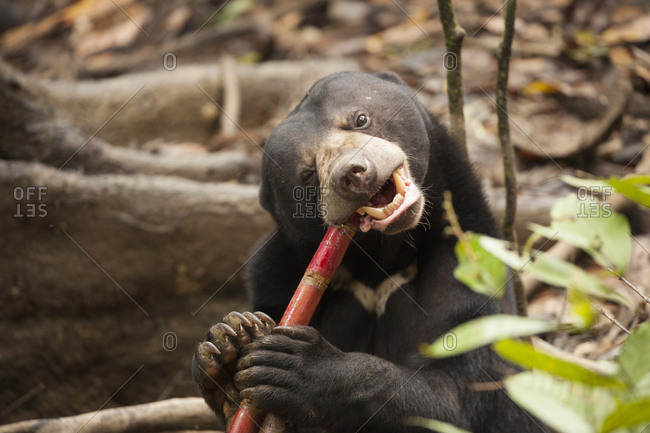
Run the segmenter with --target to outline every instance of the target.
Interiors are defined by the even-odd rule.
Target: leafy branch
[[[639,433],[650,423],[650,356],[646,350],[650,345],[650,323],[645,323],[632,332],[623,345],[621,353],[615,361],[588,362],[561,351],[542,350],[515,338],[556,331],[586,332],[604,310],[596,303],[613,302],[634,310],[636,304],[604,284],[597,278],[575,265],[532,248],[533,240],[542,237],[558,239],[582,249],[605,271],[622,279],[631,254],[632,240],[628,221],[623,215],[617,214],[591,194],[580,194],[581,189],[588,188],[602,191],[603,187],[613,188],[642,204],[650,204],[650,176],[633,176],[623,179],[617,178],[590,180],[565,177],[566,182],[579,188],[578,193],[558,200],[551,210],[551,222],[548,227],[531,224],[532,235],[523,253],[516,252],[510,242],[464,231],[455,248],[459,262],[454,275],[473,290],[491,296],[502,296],[499,288],[507,283],[507,267],[532,276],[549,285],[565,288],[570,308],[568,318],[564,323],[505,315],[487,316],[459,325],[430,345],[423,345],[421,351],[424,355],[437,358],[455,356],[488,344],[503,358],[524,369],[530,370],[505,378],[504,385],[511,398],[559,433]],[[453,336],[454,345],[449,345],[449,335]],[[452,216],[450,224],[458,225]],[[456,234],[461,228],[456,227],[452,229]]]

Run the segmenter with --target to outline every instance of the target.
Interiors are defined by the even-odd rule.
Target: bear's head
[[[271,213],[280,228],[293,237],[321,239],[323,227],[343,222],[356,213],[361,214],[360,229],[364,232],[375,230],[391,235],[411,229],[419,224],[425,205],[425,197],[421,187],[429,167],[431,118],[415,97],[415,93],[395,73],[383,72],[373,74],[343,72],[327,76],[315,84],[296,108],[278,126],[266,141],[262,166],[262,184],[260,195],[262,206]]]

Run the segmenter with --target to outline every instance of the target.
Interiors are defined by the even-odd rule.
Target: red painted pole
[[[324,292],[340,263],[358,227],[359,216],[355,213],[348,222],[335,226],[330,226],[325,235],[304,274],[279,324],[280,326],[303,325],[308,325]],[[256,433],[260,428],[264,420],[262,414],[254,408],[248,400],[243,400],[227,433]]]

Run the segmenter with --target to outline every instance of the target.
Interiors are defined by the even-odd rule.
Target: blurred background
[[[230,311],[247,309],[243,269],[250,249],[274,224],[257,203],[260,158],[265,138],[319,77],[341,70],[395,71],[405,79],[428,109],[447,123],[446,68],[458,68],[457,59],[448,57],[435,1],[379,0],[231,1],[89,0],[0,0],[0,355],[0,424],[31,418],[65,416],[99,409],[197,394],[191,379],[191,350],[210,326]],[[519,186],[518,233],[523,242],[528,235],[526,223],[547,224],[551,203],[573,190],[558,177],[583,172],[605,177],[650,172],[650,5],[643,0],[530,0],[519,2],[508,90],[511,135],[516,148]],[[455,0],[458,23],[468,32],[461,52],[468,147],[497,217],[503,206],[503,178],[495,107],[496,53],[503,29],[500,0]],[[650,215],[620,199],[613,204],[630,219],[634,243],[627,278],[648,295],[650,276]],[[550,343],[590,359],[610,359],[626,334],[606,320],[583,336],[558,333]],[[553,320],[566,313],[564,293],[556,288],[529,286],[529,315]],[[647,306],[640,315],[610,304],[608,311],[627,327],[648,317]],[[574,257],[583,268],[593,266],[586,258]]]

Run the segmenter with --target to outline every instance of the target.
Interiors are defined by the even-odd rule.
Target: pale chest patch
[[[416,264],[412,264],[407,268],[384,279],[377,287],[373,288],[359,281],[352,278],[349,272],[345,269],[339,269],[332,285],[334,290],[343,290],[349,292],[359,301],[366,311],[376,313],[378,317],[384,314],[388,300],[392,294],[401,289],[402,286],[413,281],[417,274],[417,268]]]

